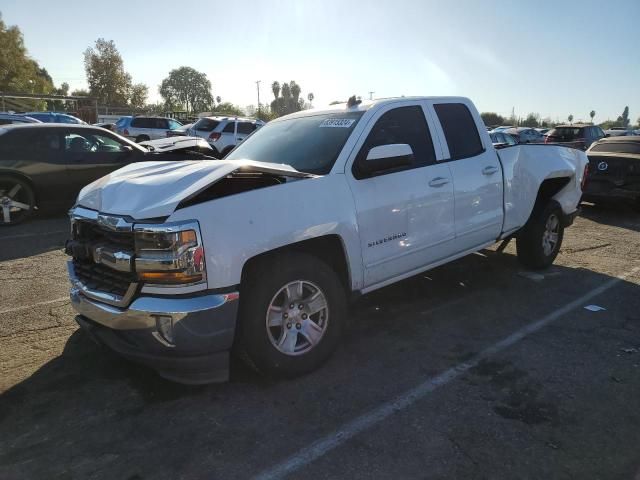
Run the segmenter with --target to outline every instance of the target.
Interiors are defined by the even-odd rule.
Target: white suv
[[[222,158],[228,154],[234,147],[245,139],[252,133],[264,125],[263,121],[250,118],[234,117],[212,116],[200,118],[188,131],[188,136],[197,136],[206,139],[210,145],[214,150],[217,157]]]
[[[180,128],[182,124],[171,118],[147,116],[127,116],[120,118],[116,124],[116,133],[133,140],[139,143],[145,141],[165,138],[168,136],[168,132]]]

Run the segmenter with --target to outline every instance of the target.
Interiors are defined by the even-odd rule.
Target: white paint
[[[0,236],[0,240],[8,240],[25,238],[34,237],[41,237],[48,238],[48,236],[56,234],[69,233],[69,228],[64,230],[59,230],[43,232],[31,233],[20,234],[9,236]]]
[[[468,361],[459,364],[434,377],[430,378],[387,403],[385,403],[345,424],[341,428],[300,450],[282,462],[260,473],[255,478],[261,480],[268,480],[281,478],[294,472],[316,460],[357,435],[385,420],[392,415],[409,407],[440,387],[449,383],[464,374],[484,360],[510,347],[526,337],[534,333],[595,297],[610,289],[620,282],[639,271],[640,267],[637,267],[593,289],[584,295],[545,316],[540,319],[529,324],[484,350]]]
[[[588,305],[584,307],[587,310],[593,312],[603,311],[606,310],[605,308],[597,305],[595,305],[591,304],[593,305]]]
[[[70,299],[68,295],[66,296],[51,300],[45,301],[23,306],[0,310],[0,314],[12,313],[18,311],[29,309],[34,307],[56,303]]]

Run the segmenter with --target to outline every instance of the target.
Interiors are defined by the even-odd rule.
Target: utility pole
[[[370,96],[370,100],[373,100],[373,94],[376,92],[374,91],[370,91],[368,92]]]
[[[260,85],[261,81],[259,80],[255,82],[257,86],[257,92],[258,110],[258,117],[260,117],[261,110],[260,109]]]

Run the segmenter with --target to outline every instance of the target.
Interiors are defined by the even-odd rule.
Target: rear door
[[[472,104],[459,102],[453,103],[444,101],[440,104],[436,101],[433,106],[443,139],[443,150],[453,177],[454,186],[456,250],[460,252],[466,251],[496,240],[501,232],[503,220],[503,183],[501,166],[497,155],[487,136],[482,137],[478,134],[483,125],[474,119],[480,118]]]
[[[254,132],[256,128],[255,123],[243,121],[239,121],[237,124],[236,141],[236,145],[246,139],[250,134]]]
[[[443,157],[439,144],[433,141],[433,121],[425,114],[423,102],[404,102],[403,107],[393,103],[380,109],[369,121],[367,135],[360,139],[353,152],[355,156],[346,173],[354,198],[363,259],[365,269],[364,278],[365,289],[380,286],[394,278],[409,274],[448,256],[451,252],[454,237],[453,184],[448,164],[437,162]],[[377,172],[374,176],[362,174],[357,164],[363,162],[372,147],[389,144],[409,144],[414,152],[413,164],[399,169]]]

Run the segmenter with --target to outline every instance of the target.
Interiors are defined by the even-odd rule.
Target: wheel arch
[[[0,168],[0,176],[4,176],[13,177],[25,182],[29,185],[32,190],[34,194],[35,203],[37,206],[38,200],[38,192],[35,183],[32,178],[25,174],[21,172],[14,170],[9,170]]]
[[[335,271],[347,292],[352,291],[352,273],[350,267],[346,246],[342,238],[335,233],[304,240],[279,247],[269,251],[258,254],[246,260],[242,268],[241,279],[241,284],[246,281],[246,277],[256,265],[258,265],[263,261],[278,255],[290,252],[305,253],[315,257],[319,259],[328,265]]]

